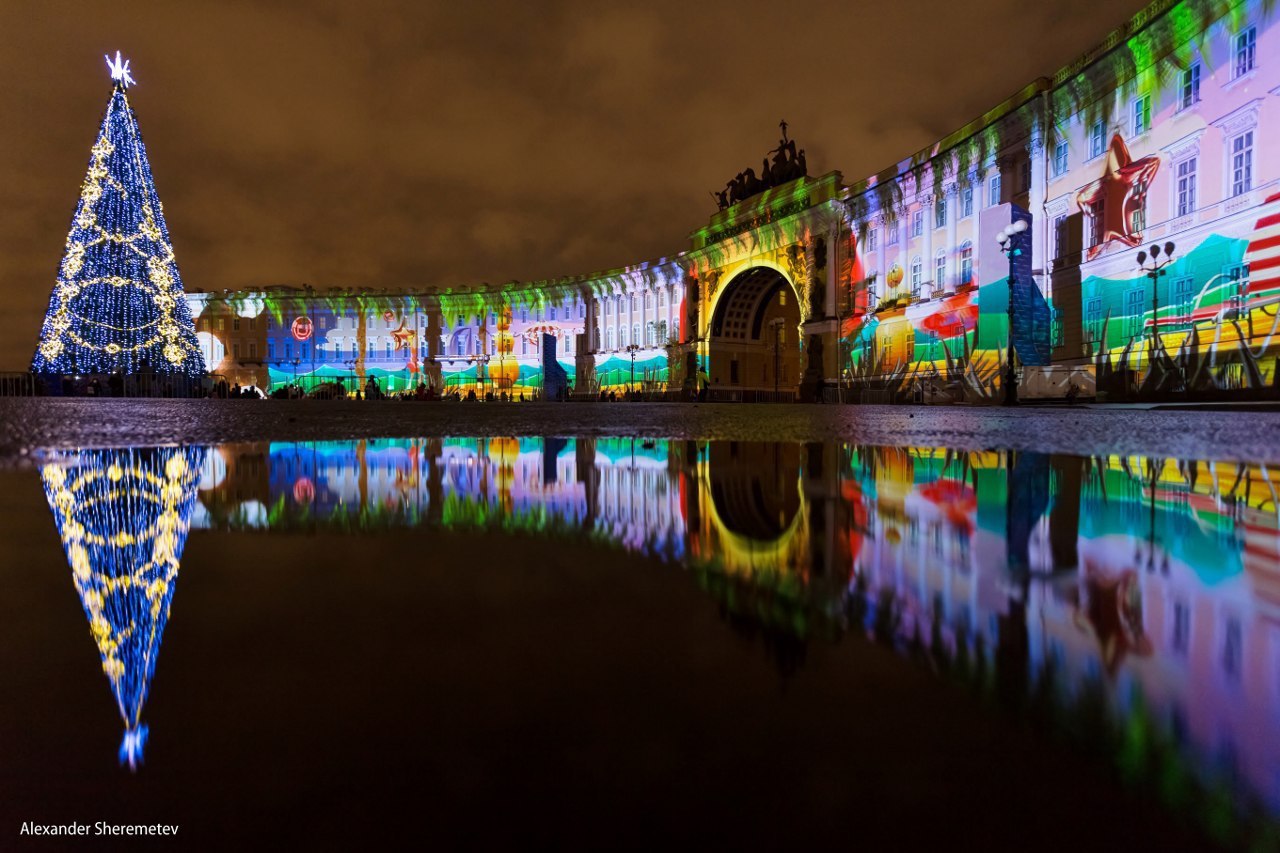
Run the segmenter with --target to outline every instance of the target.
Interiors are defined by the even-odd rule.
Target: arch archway
[[[796,391],[800,377],[800,309],[796,292],[789,280],[777,269],[767,266],[752,266],[736,274],[719,293],[712,310],[708,329],[708,377],[712,393],[726,390],[750,400],[752,394]]]

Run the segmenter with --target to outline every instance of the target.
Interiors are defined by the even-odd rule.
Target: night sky
[[[709,192],[749,165],[758,170],[785,117],[814,175],[838,168],[849,182],[866,176],[937,139],[1091,47],[1145,2],[1094,0],[857,3],[651,2],[629,6],[573,0],[510,3],[404,2],[321,3],[60,2],[2,0],[0,18],[0,287],[8,308],[0,333],[0,369],[26,369],[50,293],[94,138],[112,86],[102,54],[122,50],[138,83],[129,95],[140,122],[186,288],[212,290],[282,283],[390,287],[544,278],[614,267],[687,249],[687,235],[716,210]]]

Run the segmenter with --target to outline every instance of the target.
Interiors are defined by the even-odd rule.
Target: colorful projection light
[[[108,58],[115,84],[95,143],[59,271],[32,362],[32,372],[49,374],[153,371],[197,377],[206,371],[139,129],[125,93],[132,81],[127,64],[117,56],[114,63]]]
[[[44,487],[86,616],[125,726],[118,759],[134,770],[141,761],[149,729],[140,721],[169,612],[205,453],[203,449],[173,449],[84,451],[67,454],[41,468]]]
[[[1142,240],[1141,228],[1136,218],[1144,208],[1148,189],[1159,167],[1159,156],[1152,155],[1133,161],[1122,136],[1114,134],[1106,158],[1106,171],[1102,177],[1081,189],[1077,194],[1077,202],[1095,222],[1095,240],[1088,252],[1088,260],[1094,259],[1110,241],[1116,240],[1128,247],[1138,246]]]

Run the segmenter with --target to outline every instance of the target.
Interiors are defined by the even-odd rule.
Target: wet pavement
[[[263,439],[315,440],[434,435],[507,436],[631,436],[685,439],[756,441],[819,441],[832,439],[898,446],[943,446],[961,450],[1009,449],[1086,455],[1148,453],[1173,457],[1280,461],[1280,412],[1176,410],[1118,407],[960,407],[744,404],[507,403],[203,400],[119,400],[0,398],[0,461],[17,457],[41,447],[63,448],[171,444],[206,444]]]
[[[0,469],[0,502],[9,546],[1,551],[0,823],[177,823],[186,846],[296,844],[343,849],[413,840],[457,846],[651,847],[673,841],[757,849],[816,844],[1072,849],[1275,848],[1280,833],[1280,466],[1270,451],[1271,418],[1255,414],[738,406],[44,401],[5,408],[10,464]],[[315,439],[308,435],[419,429],[410,437]],[[1051,433],[1075,452],[1026,450],[1030,437]],[[774,432],[804,440],[750,440]],[[135,428],[155,444],[127,441]]]

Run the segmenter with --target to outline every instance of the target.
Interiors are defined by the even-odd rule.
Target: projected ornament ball
[[[388,322],[392,321],[395,317],[394,312],[390,310],[383,311],[383,319]]]
[[[891,288],[895,288],[901,284],[904,278],[904,272],[901,266],[895,264],[887,273],[887,282]]]
[[[304,341],[311,338],[313,331],[313,324],[310,318],[304,316],[300,316],[293,321],[291,331],[294,338],[299,341]]]

